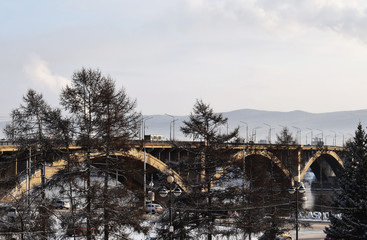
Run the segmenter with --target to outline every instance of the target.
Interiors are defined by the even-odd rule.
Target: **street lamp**
[[[149,182],[147,189],[148,187],[148,197],[147,201],[152,203],[155,199],[154,190],[153,192],[154,185],[153,178],[153,174],[151,175],[151,179],[150,184]]]
[[[333,145],[336,146],[336,138],[337,136],[335,131],[331,130],[330,131],[334,133]]]
[[[317,129],[317,130],[321,132],[321,137],[322,145],[324,140],[324,135],[323,130]],[[319,134],[320,134],[320,133],[319,132]],[[318,140],[318,142],[319,142],[319,141]]]
[[[248,124],[246,122],[240,121],[242,123],[246,125],[246,135],[245,142],[248,142],[249,141],[248,136]]]
[[[298,231],[299,227],[298,214],[298,194],[301,193],[305,193],[306,190],[302,182],[299,182],[299,179],[297,179],[296,184],[290,187],[288,190],[289,193],[292,194],[296,193],[296,213],[295,217],[296,225],[296,240],[298,240]]]
[[[179,119],[175,118],[175,116],[169,114],[165,114],[168,116],[172,118],[172,120],[170,124],[170,139],[171,141],[175,141],[175,122]],[[173,132],[171,136],[171,130],[172,128],[172,132]]]
[[[166,198],[169,193],[169,219],[170,223],[169,230],[169,236],[171,240],[173,239],[173,235],[174,229],[173,225],[172,204],[172,193],[177,197],[181,195],[182,191],[175,182],[175,180],[173,176],[171,175],[167,177],[167,181],[169,185],[169,189],[163,188],[159,191],[160,196],[164,198],[165,196]]]
[[[301,129],[298,127],[293,126],[293,128],[295,128],[297,130],[296,139],[298,143],[298,137],[299,139],[299,143],[297,144],[301,145],[302,138],[301,133]]]
[[[141,133],[139,135],[143,141],[145,137],[146,121],[153,118],[153,116],[148,116],[146,117],[142,117],[140,121],[141,121],[141,126],[140,124],[141,130],[140,128]]]
[[[256,129],[258,129],[262,127],[258,126],[252,129],[252,141],[255,142],[256,142]]]
[[[345,145],[344,137],[344,133],[340,132],[338,133],[342,134],[342,147],[346,146]]]
[[[265,123],[263,124],[269,127],[268,139],[268,143],[271,144],[271,138],[272,132],[271,134],[272,129],[275,129],[273,128],[272,128],[270,124]]]
[[[144,152],[144,163],[143,168],[144,174],[143,178],[144,196],[144,210],[146,210],[146,205],[147,195],[146,197],[147,191],[146,175],[147,169],[146,160],[146,156],[145,139],[145,122],[148,120],[153,118],[151,115],[150,117],[146,117],[141,119],[142,123],[142,131],[143,135],[142,140]]]
[[[312,145],[313,137],[313,130],[311,128],[307,128],[309,131],[310,129],[311,137],[310,145]],[[306,135],[306,145],[307,143],[307,133]]]

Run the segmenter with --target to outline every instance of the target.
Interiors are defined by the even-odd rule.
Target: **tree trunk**
[[[109,220],[108,205],[108,182],[109,176],[108,178],[109,161],[109,157],[107,152],[106,160],[106,164],[105,168],[106,168],[105,172],[104,185],[104,239],[107,240],[109,239]]]
[[[41,205],[42,223],[42,235],[41,239],[47,239],[47,223],[46,214],[45,197],[46,199],[45,190],[45,162],[43,161],[41,169],[41,184],[42,190],[41,201],[42,201]]]
[[[88,151],[87,156],[87,240],[91,240],[92,239],[91,226],[91,168],[90,155],[90,151]]]

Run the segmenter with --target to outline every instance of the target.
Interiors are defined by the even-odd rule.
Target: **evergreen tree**
[[[225,187],[221,182],[224,178],[226,171],[231,165],[231,157],[233,153],[229,147],[224,144],[236,139],[238,134],[238,127],[232,131],[225,134],[221,134],[221,127],[226,125],[228,120],[221,114],[214,113],[209,104],[205,104],[202,100],[197,100],[188,121],[184,121],[184,125],[181,129],[185,136],[189,136],[196,140],[203,141],[197,143],[197,148],[190,150],[190,157],[181,162],[180,174],[187,176],[185,184],[190,187],[190,192],[184,195],[180,201],[187,203],[185,212],[187,217],[185,221],[189,226],[198,230],[199,234],[206,234],[208,240],[212,239],[213,234],[218,232],[215,226],[217,218],[222,216],[227,217],[228,211],[228,207],[224,204],[226,199],[230,196],[222,194]]]
[[[336,192],[336,196],[334,200],[335,209],[336,213],[340,213],[340,215],[332,215],[330,218],[331,222],[329,227],[326,227],[325,232],[328,237],[334,238],[353,239],[367,239],[367,137],[366,133],[363,129],[361,124],[359,124],[355,133],[353,140],[347,143],[347,156],[344,162],[344,168],[342,174],[339,178],[339,185],[340,189]]]
[[[283,128],[279,135],[278,133],[276,136],[277,136],[276,144],[289,145],[296,143],[291,133],[287,127],[283,127]]]
[[[255,204],[262,204],[263,208],[259,214],[263,216],[261,220],[260,218],[257,225],[261,225],[261,230],[263,234],[259,239],[264,240],[271,239],[275,239],[277,235],[289,230],[288,228],[292,222],[285,218],[284,219],[284,214],[289,211],[288,206],[285,206],[285,203],[289,202],[290,198],[295,197],[289,194],[287,190],[292,181],[284,173],[274,162],[264,158],[258,157],[252,157],[256,159],[256,163],[251,172],[256,173],[252,178],[252,184],[251,188],[255,195]],[[286,168],[291,172],[293,162],[297,162],[298,154],[291,154],[289,149],[291,144],[295,144],[294,138],[287,127],[283,127],[282,131],[277,136],[276,145],[273,146],[274,150],[281,152],[280,160],[285,168]],[[262,203],[260,199],[263,199]]]

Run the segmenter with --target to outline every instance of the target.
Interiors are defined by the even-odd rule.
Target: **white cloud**
[[[46,88],[54,92],[59,92],[59,90],[69,84],[70,84],[70,80],[64,77],[55,74],[51,72],[47,63],[38,56],[33,56],[30,60],[25,66],[24,68],[25,72],[35,83],[43,88]]]
[[[19,14],[16,6],[9,16],[14,22],[0,41],[6,48],[0,59],[4,70],[0,74],[1,81],[8,81],[9,90],[3,90],[2,98],[21,99],[20,93],[31,87],[44,94],[48,101],[56,103],[59,89],[70,81],[62,76],[71,76],[73,71],[83,66],[101,69],[104,74],[111,74],[118,84],[124,86],[133,98],[137,98],[140,109],[146,114],[167,113],[188,114],[195,99],[210,100],[216,110],[224,111],[237,108],[255,108],[284,111],[298,109],[315,112],[362,108],[367,106],[356,98],[367,91],[362,79],[366,79],[365,63],[367,59],[367,21],[366,0],[239,0],[125,1],[105,3],[89,0],[86,9],[82,0],[80,6],[73,3],[31,5],[37,8],[43,7],[44,15],[34,11],[25,11]],[[36,52],[41,57],[33,56],[24,66],[24,57]],[[327,91],[328,103],[318,104],[320,96],[324,96]],[[27,78],[19,70],[19,66],[24,67]],[[3,109],[10,108],[9,104],[4,101]]]
[[[186,1],[192,13],[209,22],[232,21],[232,24],[240,24],[244,26],[257,26],[261,27],[267,31],[287,36],[292,36],[296,34],[301,34],[311,29],[318,29],[324,31],[332,31],[347,37],[357,38],[367,43],[367,2],[363,2],[354,0],[347,1],[331,0],[280,0],[278,1],[270,0],[203,0],[199,1],[191,0]]]

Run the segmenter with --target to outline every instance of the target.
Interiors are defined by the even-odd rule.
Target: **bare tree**
[[[27,174],[30,175],[32,170],[41,170],[41,186],[39,187],[39,191],[34,191],[33,195],[33,199],[38,199],[38,203],[36,205],[39,209],[39,213],[35,216],[34,221],[38,224],[35,224],[33,229],[41,239],[48,239],[50,232],[51,234],[52,222],[50,218],[51,214],[48,210],[47,205],[47,201],[45,193],[46,182],[45,175],[45,165],[53,160],[52,142],[48,135],[50,130],[45,123],[48,117],[48,113],[52,111],[51,107],[46,103],[41,94],[36,93],[34,90],[30,89],[23,98],[24,104],[21,104],[19,108],[13,110],[11,114],[12,120],[11,124],[7,125],[5,129],[5,132],[8,138],[12,140],[19,148],[19,153],[23,153],[23,157],[29,155],[28,158],[23,158],[22,161],[28,161]],[[29,193],[28,191],[27,205],[28,209],[31,205]],[[32,169],[29,165],[32,160]]]
[[[138,120],[140,116],[135,110],[136,102],[130,100],[124,89],[116,90],[114,81],[109,77],[103,76],[99,70],[83,69],[74,73],[73,78],[72,85],[63,89],[61,97],[61,103],[70,113],[75,124],[75,135],[78,145],[83,147],[85,154],[86,200],[87,239],[91,239],[92,233],[92,228],[101,221],[104,233],[104,238],[107,240],[112,232],[117,234],[120,226],[125,225],[131,226],[138,230],[144,230],[140,227],[139,218],[133,216],[135,212],[130,206],[129,217],[122,215],[127,213],[121,209],[126,208],[131,205],[122,206],[119,198],[115,199],[110,196],[126,197],[128,191],[126,187],[121,184],[112,187],[110,183],[112,173],[125,174],[127,169],[123,167],[125,158],[132,158],[127,152],[132,148],[129,144],[130,140],[135,136]],[[103,179],[103,184],[96,182],[92,183],[91,173],[94,168]],[[100,219],[99,214],[93,211],[93,206],[103,208]],[[115,157],[116,151],[125,153],[124,158]],[[92,157],[93,152],[98,152],[97,156]]]

